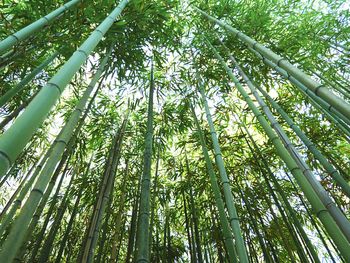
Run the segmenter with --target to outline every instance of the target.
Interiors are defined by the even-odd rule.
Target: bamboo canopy
[[[349,69],[350,45],[350,16],[347,2],[342,0],[326,1],[226,1],[132,0],[12,1],[4,0],[0,8],[0,262],[97,262],[190,262],[251,263],[268,262],[350,262],[350,73]]]

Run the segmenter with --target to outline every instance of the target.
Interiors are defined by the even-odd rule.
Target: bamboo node
[[[41,17],[48,22],[47,23],[51,22],[50,21],[46,16]]]
[[[86,58],[87,59],[89,55],[83,50],[81,49],[79,49],[75,52],[79,52],[84,54]]]
[[[32,192],[38,192],[42,197],[44,195],[43,191],[38,188],[34,188],[33,187]],[[36,214],[33,215],[36,216]]]
[[[2,154],[2,156],[6,158],[4,159],[8,162],[8,166],[12,165],[12,162],[10,158],[5,152],[1,151],[0,152],[0,157]]]
[[[62,92],[60,88],[57,84],[50,82],[47,84],[53,86],[58,89],[58,90],[61,95]]]
[[[281,58],[277,61],[276,65],[277,63],[277,66],[281,67],[280,64],[282,61],[287,61],[287,59],[285,58]]]
[[[324,87],[326,85],[322,84],[318,86],[317,86],[314,91],[315,95],[319,96],[318,93],[320,88]]]

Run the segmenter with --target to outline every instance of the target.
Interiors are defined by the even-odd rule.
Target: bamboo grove
[[[347,1],[262,1],[230,0],[226,1],[130,0],[14,1],[4,0],[0,5],[0,188],[0,262],[289,262],[350,262],[350,69],[350,8]]]

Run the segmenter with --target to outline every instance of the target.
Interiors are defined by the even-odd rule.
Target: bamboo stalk
[[[90,54],[98,44],[120,14],[127,4],[129,0],[122,0],[118,6],[113,11],[92,33],[88,38],[78,49],[64,65],[51,79],[46,86],[43,87],[35,98],[31,102],[24,111],[13,124],[0,138],[0,177],[4,175],[9,167],[15,160],[37,129],[42,123],[52,107],[53,107],[63,91],[74,75],[86,60]]]
[[[265,64],[271,67],[275,70],[282,76],[288,80],[297,87],[302,94],[306,97],[309,98],[314,106],[325,113],[329,120],[337,125],[346,135],[350,137],[350,130],[349,126],[350,122],[345,118],[345,116],[332,106],[321,98],[317,96],[312,92],[308,88],[287,72],[283,69],[264,57],[260,53],[250,48],[249,49],[259,57],[260,57]]]
[[[25,40],[26,39],[53,21],[58,17],[64,12],[69,10],[79,3],[81,1],[79,0],[72,0],[43,17],[36,21],[25,27],[13,34],[9,36],[0,42],[0,54],[3,53],[21,41]]]
[[[143,262],[150,262],[149,255],[149,223],[150,201],[151,168],[152,160],[153,129],[153,103],[153,99],[155,86],[154,79],[154,74],[153,59],[152,61],[150,79],[150,84],[148,105],[147,128],[145,138],[144,163],[143,167],[143,171],[141,183],[141,189],[140,202],[139,215],[137,227],[136,248],[136,263]]]
[[[280,67],[285,70],[303,84],[315,94],[323,99],[335,108],[345,116],[345,120],[350,120],[350,105],[346,101],[339,97],[329,90],[326,86],[315,81],[308,75],[298,68],[290,63],[287,59],[283,58],[261,44],[256,41],[235,28],[211,16],[205,12],[194,6],[193,5],[193,9],[197,11],[209,20],[215,23],[224,28],[234,35],[248,46],[255,50],[264,56],[268,59],[275,63]]]
[[[198,86],[205,109],[207,121],[208,121],[210,131],[215,155],[216,162],[220,174],[224,192],[225,201],[229,216],[229,221],[234,234],[235,239],[235,243],[237,254],[239,258],[240,262],[248,262],[248,258],[245,246],[240,227],[238,214],[237,213],[233,196],[231,190],[230,182],[227,174],[218,139],[217,135],[211,115],[206,97],[203,85],[197,73],[197,78],[199,82]]]
[[[263,156],[259,148],[256,144],[248,129],[244,123],[241,120],[240,123],[248,137],[254,146],[254,150],[246,137],[245,140],[254,158],[258,164],[262,175],[268,187],[271,191],[272,195],[275,200],[277,206],[279,207],[278,200],[271,186],[270,187],[269,179],[270,178],[277,191],[283,202],[290,216],[292,217],[293,223],[299,232],[303,239],[309,251],[314,262],[320,263],[317,252],[315,250],[310,240],[304,230],[298,218],[297,217],[295,212],[291,206],[288,199],[285,195],[285,193],[270,168]],[[303,263],[305,261],[303,251],[300,251],[298,244],[296,244],[298,250],[301,257],[300,259]],[[260,161],[267,171],[269,178],[266,175],[264,171],[260,165]],[[282,210],[280,209],[282,217],[283,215]]]
[[[316,193],[319,197],[325,207],[327,208],[337,224],[344,235],[350,243],[350,223],[343,213],[336,205],[329,195],[325,190],[321,184],[315,177],[308,165],[307,165],[286,134],[278,122],[274,117],[272,113],[268,107],[257,92],[256,88],[234,58],[229,54],[230,59],[238,70],[240,75],[241,75],[262,109],[265,114],[270,122],[272,127],[276,132],[285,146],[285,148],[289,151],[290,155],[295,161],[298,166]],[[211,44],[208,42],[209,46]]]
[[[289,116],[281,107],[281,106],[270,97],[266,91],[261,88],[262,87],[257,86],[258,89],[263,95],[280,114],[289,126],[298,136],[308,149],[312,152],[314,156],[320,163],[327,172],[333,179],[341,188],[346,195],[350,198],[350,186],[334,167],[327,159],[317,148],[299,127],[294,122]]]
[[[283,144],[262,115],[239,82],[225,62],[215,49],[212,50],[215,56],[220,62],[237,88],[260,123],[273,144],[278,154],[286,164],[288,168],[292,173],[312,206],[316,215],[321,221],[325,227],[330,237],[331,237],[346,260],[350,261],[350,245],[346,238],[343,234],[322,202],[308,181],[304,176],[302,172],[294,160],[290,155],[288,151],[284,148]]]
[[[9,102],[11,98],[24,89],[29,82],[36,76],[47,66],[59,55],[59,54],[58,50],[48,57],[38,66],[30,73],[21,80],[16,86],[9,90],[3,95],[0,98],[0,107],[2,107],[7,103]]]
[[[225,246],[227,250],[229,259],[228,257],[229,262],[237,262],[237,257],[235,249],[232,231],[230,227],[229,222],[226,216],[224,202],[221,196],[220,190],[214,170],[213,166],[211,162],[202,132],[192,104],[190,104],[191,110],[200,139],[200,141],[207,168],[208,173],[210,178],[211,186],[214,194],[215,200],[216,205],[219,211],[219,217],[223,233]]]
[[[38,177],[37,181],[28,198],[18,217],[15,221],[12,229],[4,244],[3,249],[0,253],[0,261],[10,261],[13,259],[21,245],[22,241],[24,240],[26,231],[32,215],[33,215],[38,204],[42,198],[47,185],[49,182],[53,172],[74,132],[75,128],[78,123],[82,113],[85,108],[90,95],[103,72],[108,60],[111,49],[110,50],[102,61],[90,84],[79,101],[67,122],[56,139],[55,145],[52,150],[51,154]]]

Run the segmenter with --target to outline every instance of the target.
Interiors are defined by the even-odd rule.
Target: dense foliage
[[[46,24],[20,41],[0,53],[0,126],[2,134],[0,138],[0,262],[311,262],[350,262],[350,238],[350,175],[350,22],[349,3],[344,0],[325,1],[261,0],[180,1],[172,0],[77,1],[50,22],[44,16],[64,5],[64,1],[21,0],[15,1],[4,0],[0,4],[0,41],[38,20]],[[301,75],[288,65],[287,60],[309,76]],[[266,53],[287,58],[275,61]],[[259,43],[248,44],[246,35]],[[269,51],[258,50],[263,44]],[[115,17],[106,17],[116,10]],[[126,6],[117,10],[120,2]],[[111,26],[98,27],[103,22]]]

